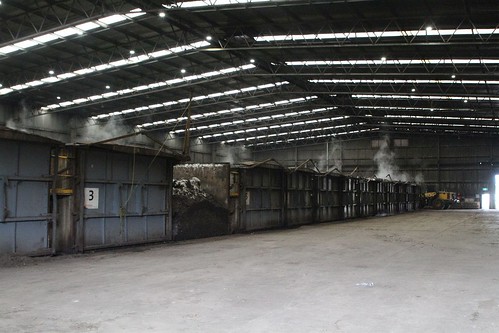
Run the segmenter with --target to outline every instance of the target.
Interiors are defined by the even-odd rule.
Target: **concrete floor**
[[[115,251],[32,260],[22,267],[0,267],[0,332],[454,332],[499,332],[499,211],[424,211],[391,217],[375,218],[340,224],[324,224],[293,229]]]

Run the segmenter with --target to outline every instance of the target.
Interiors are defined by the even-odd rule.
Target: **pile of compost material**
[[[198,178],[194,177],[190,179],[177,179],[173,181],[173,209],[172,213],[173,219],[173,240],[183,240],[200,238],[224,235],[228,234],[229,229],[228,218],[228,210],[215,200],[213,196],[202,190],[201,186],[201,182]]]

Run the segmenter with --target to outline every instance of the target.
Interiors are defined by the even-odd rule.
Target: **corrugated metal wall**
[[[469,198],[473,198],[482,193],[482,188],[494,189],[493,176],[499,173],[499,141],[495,138],[439,136],[429,134],[424,136],[414,136],[392,135],[390,150],[393,154],[393,167],[429,188],[438,190],[458,192]],[[334,141],[317,145],[279,149],[275,149],[253,153],[253,160],[265,160],[272,157],[287,167],[295,167],[310,159],[316,160],[321,165],[330,167],[339,164],[338,168],[343,172],[348,174],[354,171],[355,176],[370,178],[379,170],[374,158],[380,147],[373,145],[373,141],[383,139],[379,138],[365,138],[340,142]],[[393,144],[395,138],[406,138],[409,146],[397,146]],[[329,156],[329,161],[317,160],[324,156]],[[387,174],[380,174],[376,176],[384,178]],[[338,149],[331,149],[335,144]]]
[[[242,209],[242,216],[241,221],[246,231],[284,226],[284,194],[283,190],[284,182],[284,171],[279,168],[268,168],[256,167],[258,168],[244,169],[240,169],[242,189],[240,197],[240,206]]]
[[[285,221],[287,226],[299,225],[304,224],[304,221],[310,221],[311,224],[316,218],[315,214],[316,212],[317,201],[315,187],[315,181],[316,181],[314,173],[299,171],[287,173],[286,206],[286,217]]]
[[[332,174],[321,174],[305,170],[298,170],[290,171],[283,168],[259,166],[251,168],[239,168],[240,178],[241,196],[237,198],[239,205],[238,213],[240,224],[237,231],[247,231],[287,226],[293,226],[332,221],[389,214],[396,214],[414,210],[418,208],[418,202],[419,186],[414,184],[387,181],[378,179],[369,179]]]
[[[317,195],[318,197],[317,218],[317,222],[324,222],[340,220],[344,218],[342,207],[342,190],[343,178],[338,175],[318,175]]]
[[[90,209],[81,205],[84,200],[80,200],[83,218],[80,222],[78,240],[83,250],[166,240],[171,240],[171,214],[170,210],[171,198],[172,162],[165,158],[132,154],[121,153],[95,149],[87,149],[78,151],[81,184],[78,190],[82,199],[85,195],[84,189],[98,189],[98,207]]]
[[[0,217],[0,253],[13,253],[24,254],[43,253],[49,251],[51,244],[50,188],[52,180],[50,176],[50,145],[30,142],[23,142],[4,140],[0,140],[0,202],[1,206]]]

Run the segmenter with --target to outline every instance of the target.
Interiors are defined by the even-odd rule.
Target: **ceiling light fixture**
[[[185,72],[186,74],[186,70],[185,69],[181,69],[180,72],[184,74]]]
[[[134,50],[130,50],[129,52],[132,56],[133,54],[134,56],[135,52]]]
[[[212,39],[212,37],[211,36],[207,36],[206,39],[207,41],[211,41]]]
[[[159,17],[163,18],[167,15],[163,12],[160,12],[158,15]]]
[[[110,89],[110,86],[108,85],[105,86],[106,89]]]
[[[54,75],[55,72],[53,70],[49,70],[49,72],[47,72],[51,75]]]

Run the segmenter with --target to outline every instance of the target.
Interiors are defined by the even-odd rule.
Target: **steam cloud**
[[[35,125],[32,117],[33,115],[32,111],[28,107],[24,99],[20,103],[20,107],[21,107],[16,116],[11,118],[6,121],[6,127],[15,130],[22,131],[27,133],[29,131],[25,128],[33,127]]]
[[[419,173],[414,177],[405,172],[402,172],[396,163],[395,156],[395,152],[391,151],[389,146],[390,138],[386,135],[380,143],[380,146],[374,157],[374,161],[377,165],[376,177],[384,179],[388,178],[397,181],[423,183],[424,179],[422,173]]]
[[[221,162],[227,162],[231,164],[231,165],[236,164],[244,160],[248,160],[249,158],[250,151],[246,148],[243,146],[225,146],[223,152],[226,156],[221,158]]]
[[[331,170],[335,168],[341,171],[343,166],[342,159],[342,149],[341,142],[336,140],[331,140],[328,146],[328,152],[324,153],[319,156],[318,167],[320,171],[326,171]]]
[[[125,125],[122,120],[114,117],[111,117],[108,121],[104,123],[98,122],[91,124],[87,123],[82,126],[76,128],[74,135],[73,141],[83,143],[93,143],[110,139],[133,133],[133,129],[129,126]],[[132,137],[114,142],[112,143],[136,143],[137,139],[132,136]]]

